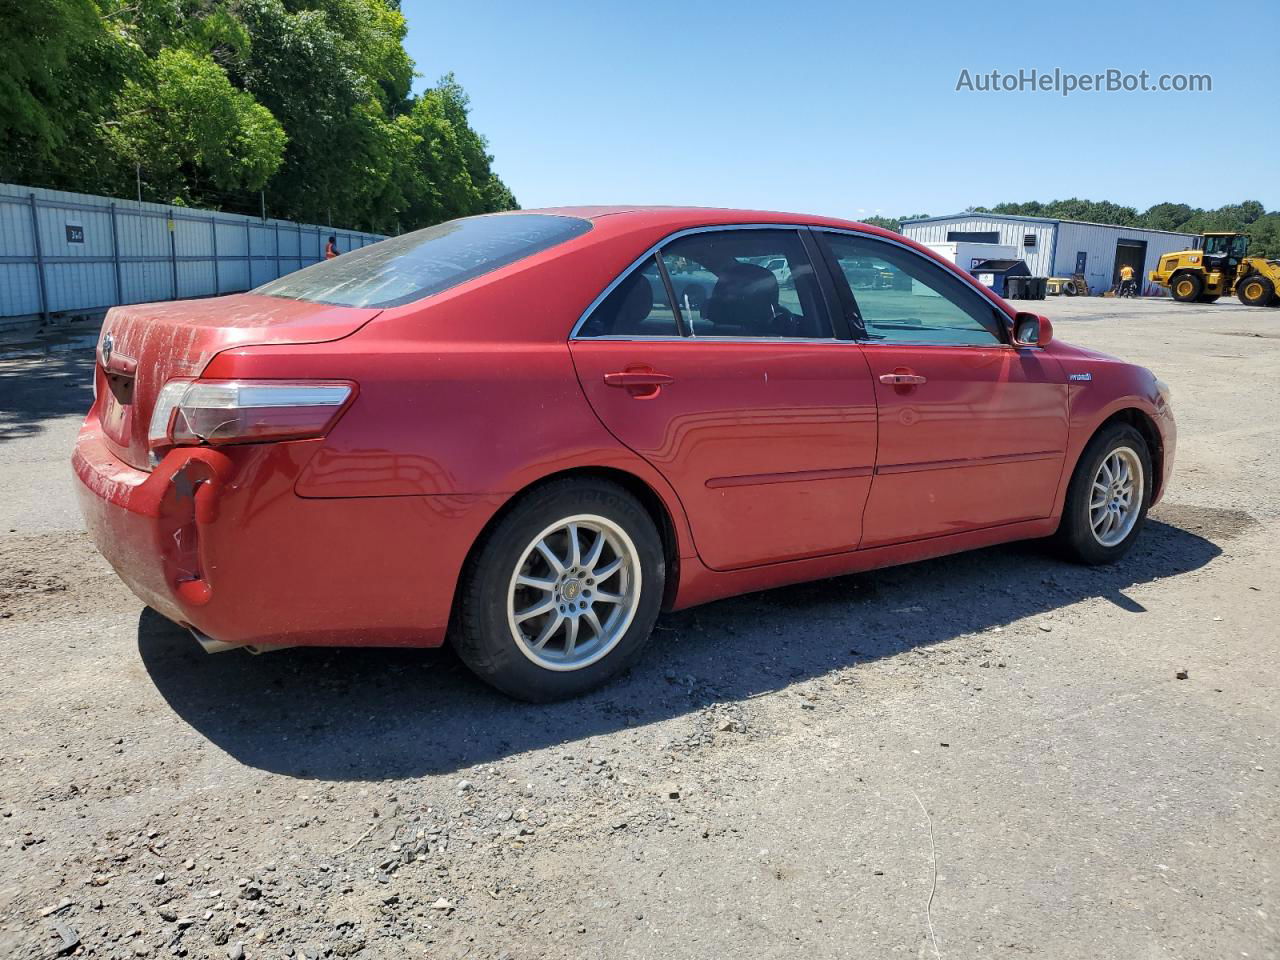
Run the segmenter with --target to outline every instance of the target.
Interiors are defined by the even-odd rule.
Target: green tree
[[[428,224],[440,218],[515,207],[513,194],[492,171],[485,140],[468,124],[466,95],[451,76],[420,96],[411,94],[415,67],[402,45],[407,28],[397,0],[0,0],[0,40],[7,55],[0,62],[0,177],[91,192],[133,195],[135,166],[141,166],[146,199],[223,205],[257,211],[260,188],[273,215],[388,231]]]
[[[485,140],[470,126],[468,115],[469,104],[465,93],[452,75],[447,75],[415,101],[404,123],[415,141],[411,164],[410,203],[406,214],[410,222],[432,223],[456,217],[517,207],[514,196],[491,169],[492,157],[488,152]]]
[[[270,112],[245,92],[234,89],[223,69],[210,59],[184,49],[162,49],[152,66],[140,77],[128,79],[118,99],[114,119],[106,122],[106,141],[124,165],[141,164],[153,186],[171,199],[187,201],[206,183],[219,191],[259,190],[282,164],[286,133]]]

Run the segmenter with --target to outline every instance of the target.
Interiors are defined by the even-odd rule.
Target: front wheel
[[[1175,301],[1187,303],[1195,302],[1203,291],[1203,281],[1199,275],[1192,273],[1182,273],[1173,278],[1171,286],[1171,295]]]
[[[1113,424],[1098,433],[1089,443],[1079,461],[1069,486],[1058,536],[1059,543],[1070,558],[1091,565],[1111,563],[1121,558],[1132,546],[1144,524],[1152,493],[1151,456],[1146,440],[1139,431],[1127,424]]]
[[[460,656],[478,676],[511,696],[539,703],[578,695],[600,685],[635,661],[650,635],[659,612],[664,587],[665,565],[662,543],[654,523],[643,507],[622,488],[605,480],[572,478],[551,483],[526,495],[483,539],[464,570],[452,639]]]

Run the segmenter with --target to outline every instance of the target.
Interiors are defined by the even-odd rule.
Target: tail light
[[[148,445],[153,465],[173,446],[241,444],[322,436],[341,414],[354,393],[354,385],[348,382],[217,380],[173,379],[164,385],[157,396],[148,432]]]

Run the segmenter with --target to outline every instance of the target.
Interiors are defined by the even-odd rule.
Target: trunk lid
[[[112,308],[105,319],[99,342],[96,370],[99,414],[106,442],[119,459],[139,469],[149,469],[147,434],[152,409],[162,385],[172,378],[199,376],[215,354],[230,348],[254,345],[276,345],[325,342],[349,336],[382,311],[375,309],[341,307],[253,294],[241,294],[216,298],[132,305]]]

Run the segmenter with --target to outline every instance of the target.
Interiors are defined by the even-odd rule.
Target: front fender
[[[1153,466],[1156,475],[1152,503],[1158,502],[1167,488],[1172,472],[1176,443],[1176,426],[1170,406],[1160,392],[1156,376],[1144,368],[1110,359],[1081,360],[1064,357],[1063,362],[1068,374],[1069,438],[1063,473],[1055,501],[1055,516],[1061,515],[1070,481],[1087,444],[1105,424],[1119,417],[1130,419],[1138,416],[1150,443],[1154,439]]]

